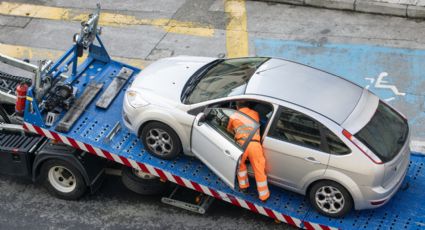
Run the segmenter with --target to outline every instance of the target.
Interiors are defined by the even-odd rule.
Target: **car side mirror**
[[[204,111],[206,107],[207,106],[201,106],[196,108],[195,108],[188,111],[187,113],[191,115],[195,116]]]
[[[198,114],[198,121],[197,125],[200,126],[205,122],[206,118],[206,114],[202,112],[203,113]]]

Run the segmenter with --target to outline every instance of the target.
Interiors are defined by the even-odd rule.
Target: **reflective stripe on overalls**
[[[260,142],[261,138],[258,130],[257,130],[247,147],[244,153],[240,162],[239,170],[237,175],[239,183],[239,188],[244,189],[249,188],[249,184],[247,168],[245,163],[248,157],[250,162],[253,169],[258,191],[259,199],[264,201],[269,198],[270,194],[267,183],[267,177],[265,171],[265,160],[262,147]],[[242,147],[249,136],[252,131],[253,127],[248,125],[241,122],[236,122],[234,129],[235,135],[235,139]],[[239,111],[249,116],[256,121],[259,122],[259,117],[257,112],[248,108],[243,108],[239,110]],[[233,119],[237,119],[236,115]]]
[[[270,195],[268,187],[267,179],[265,180],[256,182],[257,186],[258,193],[261,200],[267,200]]]
[[[249,187],[248,173],[246,168],[243,170],[239,170],[238,175],[237,173],[238,178],[239,186],[241,189],[245,189]]]
[[[255,141],[251,141],[248,145],[246,150],[242,157],[240,165],[240,171],[248,170],[245,162],[248,157],[251,164],[251,166],[254,172],[254,176],[256,181],[258,194],[259,195],[259,199],[264,201],[267,200],[270,195],[267,183],[267,176],[265,170],[265,160],[262,147],[260,142]]]

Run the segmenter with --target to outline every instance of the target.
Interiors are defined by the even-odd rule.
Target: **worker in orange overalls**
[[[255,181],[256,179],[257,188],[260,200],[265,201],[269,198],[270,194],[267,182],[267,176],[265,170],[265,159],[262,146],[260,142],[261,138],[258,129],[251,140],[242,156],[237,176],[238,177],[239,187],[243,190],[247,189],[249,186],[248,174],[247,167],[245,163],[246,159],[248,158],[254,171]],[[243,119],[240,115],[234,113],[229,119],[227,130],[234,133],[234,137],[240,146],[242,146],[248,138],[254,127],[253,122],[247,118]],[[238,111],[245,114],[250,117],[258,123],[259,123],[259,115],[256,111],[249,108],[248,102],[240,101],[236,105]]]

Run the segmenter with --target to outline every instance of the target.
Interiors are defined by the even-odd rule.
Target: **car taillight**
[[[371,150],[356,138],[349,132],[348,131],[344,129],[342,132],[343,135],[348,139],[364,154],[372,161],[377,164],[381,164],[383,163]]]

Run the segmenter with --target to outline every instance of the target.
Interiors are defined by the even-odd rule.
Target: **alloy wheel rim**
[[[343,195],[340,190],[332,186],[322,186],[316,191],[315,198],[316,203],[321,210],[325,212],[330,214],[334,214],[339,212],[343,209],[345,204],[345,200]]]
[[[148,148],[154,153],[158,155],[165,155],[170,154],[173,148],[173,142],[169,133],[163,130],[158,128],[153,128],[155,129],[150,129],[146,137],[146,143]]]

